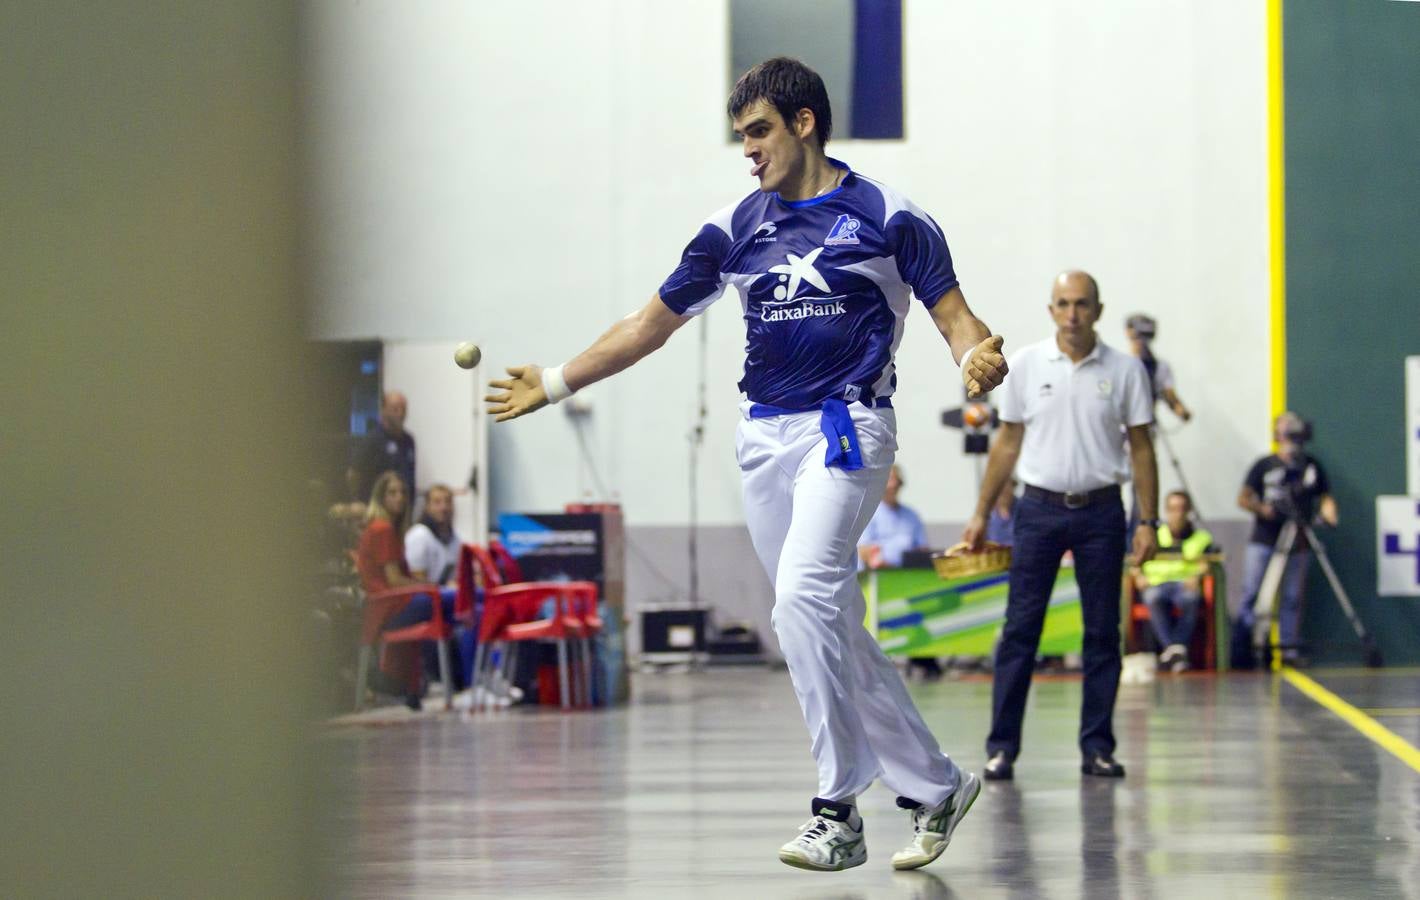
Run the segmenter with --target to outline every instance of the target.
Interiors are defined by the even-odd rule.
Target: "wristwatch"
[[[1160,519],[1141,519],[1139,523],[1140,526],[1146,526],[1156,528],[1160,527],[1162,523]]]

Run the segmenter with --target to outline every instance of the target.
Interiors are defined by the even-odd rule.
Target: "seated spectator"
[[[365,591],[372,593],[422,582],[412,576],[405,557],[403,535],[407,521],[409,502],[402,477],[395,471],[385,471],[375,480],[366,517],[367,523],[357,547],[357,565]],[[417,710],[422,694],[422,680],[417,658],[411,658],[404,647],[394,647],[388,657],[396,677],[403,676],[407,690],[406,703]],[[382,630],[388,631],[427,621],[432,617],[435,598],[424,593],[416,596],[383,623]],[[444,618],[451,621],[456,591],[445,588],[437,599],[441,604]],[[437,652],[431,641],[424,646],[426,662],[437,672]],[[456,688],[462,669],[455,644],[451,661]]]
[[[450,587],[457,587],[457,568],[462,540],[453,527],[453,491],[445,485],[437,484],[426,490],[423,516],[404,536],[405,557],[414,579]]]
[[[927,536],[921,518],[913,509],[901,503],[899,499],[900,492],[905,483],[900,468],[892,465],[883,498],[859,541],[860,568],[900,567],[905,551],[927,548]]]
[[[1010,547],[1013,543],[1015,504],[1016,500],[1015,491],[1017,483],[1012,475],[1008,477],[992,508],[987,525],[985,537],[986,541]]]
[[[1149,609],[1152,627],[1160,647],[1159,664],[1179,673],[1189,668],[1188,647],[1191,640],[1201,599],[1201,580],[1208,568],[1202,557],[1210,548],[1213,538],[1208,531],[1194,527],[1191,521],[1191,499],[1185,491],[1174,490],[1165,499],[1165,521],[1157,531],[1159,555],[1134,571],[1135,583]]]

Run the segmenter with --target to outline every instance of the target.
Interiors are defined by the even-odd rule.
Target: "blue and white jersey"
[[[892,189],[852,172],[841,161],[829,160],[846,172],[839,187],[825,196],[793,202],[758,191],[711,216],[686,248],[678,266],[660,287],[659,295],[669,308],[682,315],[699,315],[732,284],[741,296],[747,331],[747,354],[740,388],[752,402],[797,410],[818,409],[826,399],[869,400],[891,396],[896,386],[894,358],[913,293],[929,309],[958,282],[943,233],[927,214]]]

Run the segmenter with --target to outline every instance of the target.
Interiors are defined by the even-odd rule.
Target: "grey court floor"
[[[869,850],[867,865],[841,873],[809,873],[782,866],[774,852],[805,819],[815,785],[807,738],[786,672],[739,669],[636,677],[631,706],[588,714],[514,710],[488,715],[395,713],[326,729],[324,741],[342,798],[333,862],[353,897],[1033,898],[1420,897],[1420,774],[1272,675],[1192,675],[1122,688],[1115,724],[1128,777],[1121,782],[1081,778],[1074,740],[1081,686],[1071,678],[1036,680],[1015,782],[988,783],[942,859],[917,873],[893,873],[887,861],[910,832],[890,793],[877,786],[861,798]],[[914,686],[914,694],[945,749],[963,765],[979,772],[989,707],[990,681],[964,680]],[[1358,706],[1397,711],[1417,707],[1420,676],[1412,672],[1310,674]],[[1415,727],[1397,715],[1389,724],[1412,741]]]

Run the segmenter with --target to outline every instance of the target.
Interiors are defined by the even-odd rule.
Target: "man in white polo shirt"
[[[1146,371],[1139,359],[1106,346],[1093,331],[1102,309],[1095,278],[1082,271],[1066,271],[1055,279],[1049,311],[1058,329],[1054,337],[1021,349],[1009,361],[1010,374],[1001,389],[1000,428],[991,450],[978,504],[962,538],[973,547],[981,545],[991,504],[1013,470],[1025,489],[1017,505],[1007,613],[994,668],[992,728],[987,740],[986,779],[1010,779],[1021,744],[1022,720],[1045,615],[1063,553],[1072,551],[1084,622],[1084,687],[1079,741],[1084,774],[1121,778],[1125,770],[1113,757],[1112,716],[1121,667],[1119,621],[1126,524],[1119,486],[1133,474],[1143,518],[1131,539],[1136,562],[1151,559],[1157,546],[1157,471],[1150,433],[1153,404]],[[1120,439],[1121,428],[1127,429],[1128,450]]]

